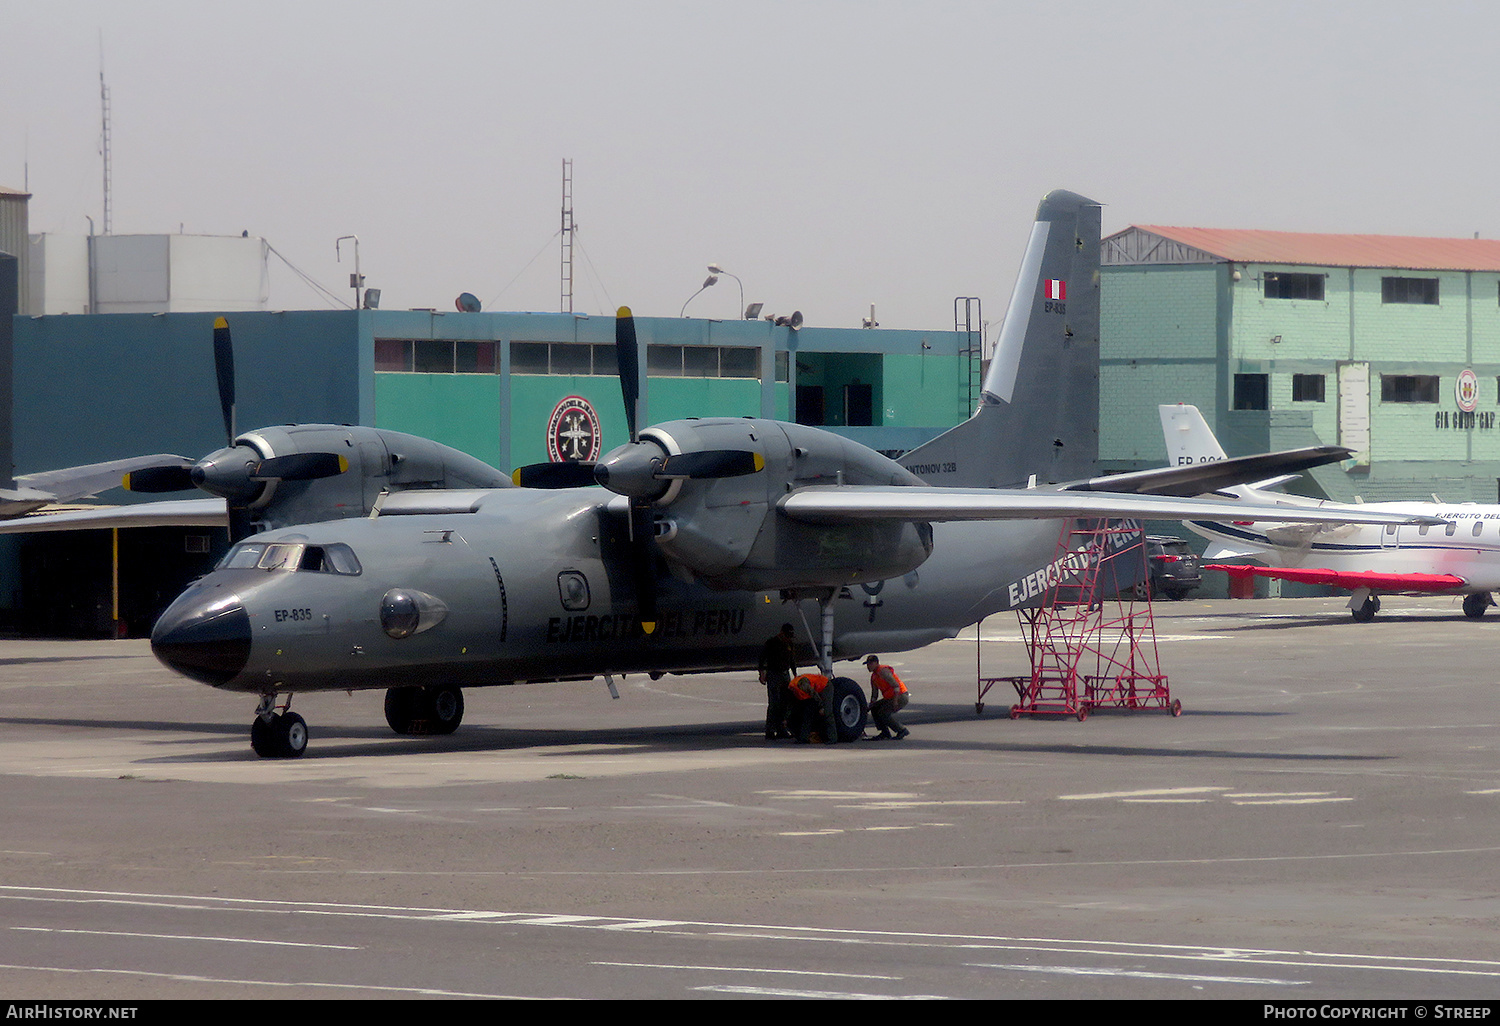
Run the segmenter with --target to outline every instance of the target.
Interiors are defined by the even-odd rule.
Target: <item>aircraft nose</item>
[[[153,652],[164,665],[192,679],[215,686],[224,686],[243,670],[248,660],[251,644],[249,616],[236,596],[227,596],[209,602],[179,600],[167,609],[153,629],[151,643]]]

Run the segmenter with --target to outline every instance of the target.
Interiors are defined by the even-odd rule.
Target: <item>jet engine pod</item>
[[[381,627],[390,638],[399,640],[430,630],[443,622],[449,611],[445,603],[433,595],[414,589],[393,588],[386,592],[382,599],[379,616]]]

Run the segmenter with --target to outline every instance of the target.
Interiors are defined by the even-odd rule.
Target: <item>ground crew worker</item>
[[[909,693],[907,687],[891,667],[880,663],[878,656],[870,654],[864,663],[871,674],[870,712],[879,731],[871,740],[893,739],[902,741],[910,732],[899,721],[896,714],[909,703]]]
[[[795,638],[793,625],[785,622],[778,633],[764,643],[759,665],[759,680],[767,689],[767,710],[765,728],[765,740],[786,739],[792,736],[787,727],[788,699],[787,686],[797,669],[795,655]]]
[[[809,743],[813,723],[821,716],[823,723],[823,739],[826,744],[835,743],[838,739],[833,703],[834,691],[827,676],[816,673],[804,673],[793,678],[788,687],[792,706],[788,721],[794,723],[797,743]]]

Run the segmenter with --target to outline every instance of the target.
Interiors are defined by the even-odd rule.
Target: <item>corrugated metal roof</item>
[[[1195,248],[1232,262],[1428,270],[1500,271],[1500,240],[1435,238],[1397,236],[1320,234],[1255,230],[1136,225],[1116,235],[1139,229]]]

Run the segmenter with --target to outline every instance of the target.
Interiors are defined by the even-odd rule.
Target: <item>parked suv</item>
[[[1149,586],[1144,582],[1137,589],[1139,597],[1146,597],[1145,588],[1149,587],[1151,596],[1165,596],[1172,600],[1182,600],[1198,589],[1201,583],[1199,558],[1184,539],[1174,536],[1146,536],[1146,552],[1149,565]]]

